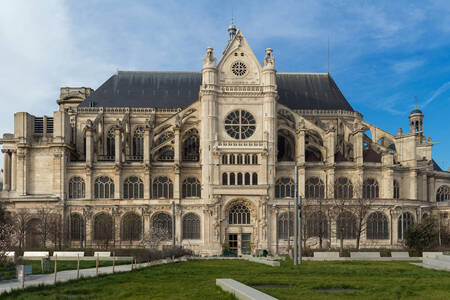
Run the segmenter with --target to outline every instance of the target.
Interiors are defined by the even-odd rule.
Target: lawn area
[[[279,299],[436,299],[450,299],[450,273],[426,269],[412,265],[408,262],[375,262],[353,261],[327,262],[307,261],[302,266],[294,267],[288,262],[283,262],[279,268],[243,261],[230,261],[212,260],[210,261],[191,261],[151,267],[130,272],[87,279],[60,284],[55,287],[33,288],[0,297],[0,299],[118,299],[235,299],[230,295],[223,292],[215,285],[215,278],[232,278],[249,285],[287,285],[291,287],[287,289],[264,289],[263,291]],[[317,291],[316,288],[349,288],[360,290],[355,293],[337,293],[333,294]]]

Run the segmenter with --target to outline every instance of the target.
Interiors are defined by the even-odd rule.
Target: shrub
[[[405,245],[410,249],[415,250],[421,252],[425,249],[431,249],[435,247],[438,243],[438,231],[436,221],[433,217],[428,217],[421,220],[422,221],[413,225],[406,231],[405,238]]]

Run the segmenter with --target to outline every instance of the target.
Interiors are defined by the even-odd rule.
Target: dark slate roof
[[[80,106],[115,107],[143,107],[166,108],[184,108],[197,100],[202,78],[201,72],[166,72],[120,71],[111,77],[89,96]],[[277,73],[277,83],[280,103],[292,109],[313,109],[332,110],[337,109],[354,111],[331,77],[327,74]]]
[[[413,109],[415,110],[411,111],[410,115],[415,114],[423,114],[421,110],[417,109]]]
[[[433,169],[435,171],[443,171],[440,167],[435,161],[436,160],[432,159]]]

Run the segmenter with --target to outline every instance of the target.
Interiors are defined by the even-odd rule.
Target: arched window
[[[107,159],[113,160],[115,155],[115,140],[114,127],[111,127],[107,133],[106,140],[106,156],[108,157]]]
[[[243,183],[243,178],[242,173],[239,172],[237,175],[237,185],[242,185]]]
[[[128,213],[123,216],[122,220],[121,233],[121,240],[124,241],[137,241],[141,239],[142,227],[142,220],[140,216],[134,213]]]
[[[305,183],[305,198],[310,199],[324,199],[324,191],[325,189],[323,181],[320,178],[316,177],[309,177]]]
[[[133,148],[132,150],[133,156],[139,157],[143,157],[144,153],[143,147],[144,148],[143,142],[144,128],[141,126],[137,126],[134,132],[133,139]]]
[[[353,197],[353,187],[352,183],[348,178],[344,177],[339,177],[335,182],[335,189],[334,193],[335,199],[352,199]]]
[[[228,185],[228,175],[227,173],[223,173],[222,176],[222,185]]]
[[[70,228],[71,240],[74,241],[81,241],[83,240],[84,226],[84,222],[82,216],[79,214],[73,213],[75,214],[71,214],[70,218]]]
[[[317,237],[328,238],[328,223],[325,214],[319,211],[320,212],[315,212],[311,214],[309,218],[307,218],[307,236],[310,237]]]
[[[443,185],[439,187],[436,194],[436,202],[449,201],[450,199],[450,190],[449,186],[445,185]]]
[[[366,199],[375,199],[379,198],[379,187],[378,182],[374,179],[372,178],[368,178],[370,179],[366,179],[363,184],[363,198]]]
[[[156,238],[160,240],[168,240],[172,238],[172,218],[169,214],[165,213],[158,213],[152,217],[152,226],[151,233],[153,238]]]
[[[186,133],[186,137],[183,143],[183,160],[188,161],[199,161],[199,138],[198,131],[195,129],[191,129]]]
[[[234,154],[230,154],[229,158],[230,164],[235,164],[235,155]]]
[[[85,196],[85,184],[84,179],[83,179],[79,177],[74,177],[70,179],[69,184],[69,199],[77,199],[84,198]]]
[[[234,173],[230,173],[230,185],[235,185],[235,174]]]
[[[243,164],[243,159],[242,154],[238,154],[237,157],[237,164]]]
[[[250,224],[250,212],[249,210],[246,206],[241,204],[237,204],[232,207],[229,211],[229,224],[237,225],[244,224]]]
[[[245,154],[245,164],[248,165],[250,164],[250,155],[249,154]]]
[[[290,237],[294,235],[294,217],[293,213],[290,213],[289,218],[287,212],[280,214],[278,218],[278,238],[281,239],[288,239],[288,235]]]
[[[404,212],[403,215],[403,219],[401,214],[398,219],[398,238],[399,240],[403,240],[404,239],[404,235],[410,227],[411,226],[414,224],[414,219],[411,213],[407,212]],[[402,220],[403,222],[403,227],[402,224]]]
[[[252,164],[256,165],[257,163],[258,165],[258,155],[257,154],[253,154],[252,157]]]
[[[164,176],[160,176],[160,177],[155,178],[153,182],[153,189],[152,187],[153,193],[153,199],[165,198],[166,199],[172,199],[173,197],[173,186],[172,182],[168,177]]]
[[[339,239],[343,238],[344,239],[356,239],[357,232],[356,227],[356,219],[354,215],[350,212],[343,212],[338,215],[336,228],[337,234],[337,238]]]
[[[286,130],[279,130],[278,133],[277,148],[278,146],[277,160],[280,161],[294,161],[295,157],[295,138]]]
[[[144,185],[142,179],[139,178],[135,176],[130,176],[132,177],[129,177],[124,181],[123,194],[124,199],[143,199],[144,197]]]
[[[250,177],[250,173],[246,172],[248,173],[245,173],[245,185],[250,185],[250,181],[251,181]]]
[[[109,177],[105,176],[101,176],[101,177],[96,178],[94,188],[94,194],[95,198],[100,199],[105,199],[114,198],[114,184],[113,180]]]
[[[170,162],[174,161],[174,150],[172,146],[164,146],[163,148],[158,151],[157,160],[160,161]]]
[[[40,248],[42,245],[42,223],[40,219],[36,218],[31,218],[26,224],[25,232],[26,238],[25,244],[26,248]]]
[[[252,175],[252,185],[258,185],[258,175],[255,171]]]
[[[287,198],[285,197],[291,198],[295,197],[295,184],[293,180],[291,178],[287,177],[282,177],[284,178],[281,178],[276,181],[275,190],[275,197],[278,198]]]
[[[201,196],[201,187],[200,183],[198,179],[194,177],[188,177],[183,181],[182,190],[182,196],[183,198],[190,197],[196,197],[200,198]]]
[[[366,225],[366,238],[369,239],[388,239],[389,237],[388,222],[386,217],[383,213],[379,212],[375,212],[371,214],[370,214],[367,220]]]
[[[170,131],[165,131],[167,132],[162,133],[159,137],[157,141],[157,145],[159,145],[173,138],[174,136],[174,132]]]
[[[225,155],[222,155],[222,164],[228,164],[228,159],[227,155],[223,154]]]
[[[108,214],[104,213],[99,213],[101,214],[96,215],[94,219],[94,240],[97,241],[101,241],[105,243],[106,243],[112,240],[113,236],[113,223],[112,216]]]
[[[183,230],[182,235],[183,239],[200,239],[200,217],[193,213],[187,213],[183,218]]]
[[[400,188],[399,184],[397,180],[394,180],[393,183],[393,198],[395,199],[399,199],[400,197]]]

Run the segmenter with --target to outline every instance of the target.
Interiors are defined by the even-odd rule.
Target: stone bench
[[[321,251],[317,252],[313,252],[313,256],[314,258],[325,259],[325,260],[330,259],[339,259],[340,257],[340,256],[339,252],[324,252]]]
[[[3,252],[4,251],[0,252],[0,254],[4,256],[9,258],[10,257],[15,257],[15,251],[7,251]]]
[[[80,252],[62,251],[54,251],[53,253],[53,257],[84,257],[84,252]]]
[[[409,257],[409,252],[391,252],[391,257],[394,258],[409,258],[410,256]]]
[[[25,251],[23,257],[49,257],[49,252],[47,251]]]
[[[350,255],[351,258],[360,259],[371,259],[380,258],[380,252],[351,252]]]
[[[423,258],[434,258],[438,255],[442,255],[444,253],[442,252],[423,252],[422,255]]]
[[[425,257],[423,259],[423,265],[435,268],[437,269],[446,270],[450,271],[450,256],[448,255],[439,254],[434,257],[429,258]]]
[[[237,299],[248,300],[276,300],[278,299],[273,297],[246,285],[232,279],[216,279],[216,285],[220,287],[221,289],[234,295]]]
[[[268,265],[274,267],[280,267],[280,263],[279,261],[263,259],[262,258],[249,257],[244,259],[247,259],[249,261],[259,263]]]
[[[111,256],[111,252],[94,252],[94,257],[109,257]]]

